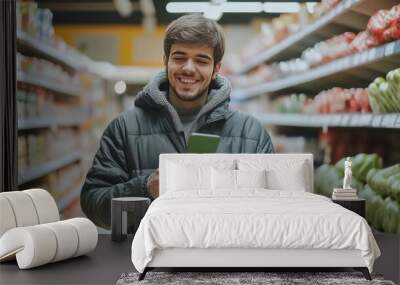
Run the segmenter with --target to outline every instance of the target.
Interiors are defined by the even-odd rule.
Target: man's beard
[[[173,93],[174,91],[175,96],[179,98],[181,100],[186,102],[190,102],[195,101],[202,97],[206,93],[208,93],[208,88],[199,92],[199,93],[192,97],[193,96],[187,97],[189,96],[183,96],[178,93],[172,85],[169,85]]]
[[[176,96],[177,97],[181,100],[187,102],[191,102],[196,100],[200,98],[206,93],[208,94],[211,82],[213,81],[211,80],[210,84],[203,90],[202,90],[197,94],[194,97],[190,97],[190,98],[180,95],[174,87],[169,83],[169,86]],[[167,79],[168,77],[168,67],[166,67]],[[213,72],[214,74],[214,70],[213,68]]]

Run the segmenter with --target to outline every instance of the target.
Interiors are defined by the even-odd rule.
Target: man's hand
[[[152,173],[149,177],[147,181],[147,187],[149,195],[154,199],[158,197],[159,195],[159,169],[157,168],[155,172]]]

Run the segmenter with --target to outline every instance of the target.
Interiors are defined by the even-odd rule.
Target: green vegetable
[[[366,181],[366,177],[369,170],[373,168],[382,168],[382,159],[379,155],[375,154],[369,154],[361,153],[352,157],[352,170],[353,176],[359,180],[361,182],[365,183]],[[335,164],[335,167],[342,173],[344,173],[344,164],[345,158],[343,158]]]
[[[387,181],[388,187],[388,191],[389,195],[399,203],[400,203],[400,173],[396,173],[398,174],[391,175],[388,179]]]
[[[374,101],[375,100],[379,107],[379,112],[382,113],[387,113],[394,112],[395,108],[393,107],[394,103],[392,99],[387,93],[387,83],[385,79],[381,77],[377,77],[368,87],[368,91],[369,97],[372,97]]]
[[[378,170],[379,169],[371,169],[368,173],[366,178],[368,185],[378,193],[384,197],[388,196],[390,194],[389,189],[389,185],[388,180],[390,176],[400,173],[400,164],[396,164],[392,166],[390,166],[390,167]]]
[[[389,84],[389,88],[390,88],[393,95],[394,95],[397,106],[400,106],[400,68],[399,68],[389,72],[386,76],[387,81]]]
[[[366,201],[366,216],[367,220],[371,226],[378,230],[383,230],[384,210],[383,212],[384,206],[384,200],[378,195],[367,185],[366,184],[363,190],[359,192],[358,196],[365,199]]]
[[[383,224],[382,222],[383,229],[385,232],[392,233],[398,233],[399,228],[400,224],[400,212],[399,205],[389,197],[387,197],[384,201],[384,205],[383,209],[385,214],[384,215]]]
[[[390,104],[390,107],[389,112],[399,112],[400,110],[400,106],[399,106],[396,98],[395,91],[391,88],[390,87],[389,83],[385,81],[386,82],[382,82],[379,86],[382,96],[384,96],[387,98],[387,102],[391,103]]]
[[[331,197],[333,189],[336,188],[341,188],[342,186],[341,177],[339,172],[334,166],[325,164],[316,169],[314,177],[314,191],[319,194],[321,194],[328,197]]]

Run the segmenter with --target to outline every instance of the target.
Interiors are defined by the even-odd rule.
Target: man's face
[[[181,103],[188,102],[192,102],[198,100],[204,96],[207,96],[207,93],[211,80],[215,78],[220,66],[219,62],[214,68],[213,52],[213,48],[204,45],[181,43],[176,43],[171,46],[170,54],[168,60],[164,55],[164,62],[166,66],[170,87],[174,92]]]

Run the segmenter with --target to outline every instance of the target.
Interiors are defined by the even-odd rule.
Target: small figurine
[[[343,189],[351,189],[352,172],[351,168],[352,166],[352,162],[351,157],[347,157],[345,161],[344,177],[343,182]]]

